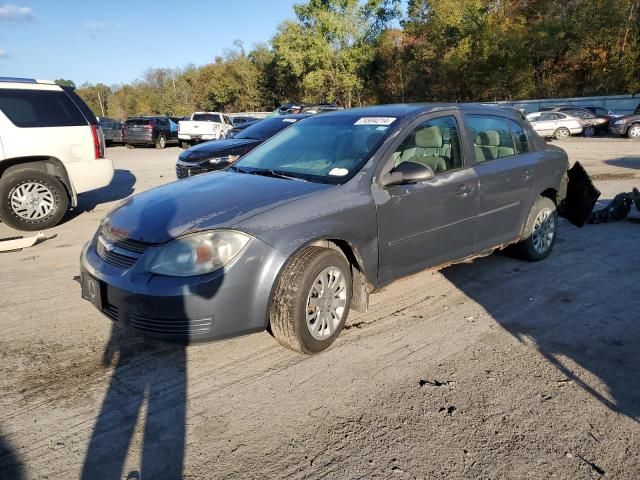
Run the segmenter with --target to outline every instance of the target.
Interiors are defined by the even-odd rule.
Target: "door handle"
[[[531,169],[526,169],[521,176],[521,178],[525,180],[529,180],[533,175],[534,171]]]
[[[464,185],[460,185],[456,192],[454,194],[455,196],[464,197],[468,196],[468,194],[472,193],[475,189],[473,185],[469,184],[462,184]]]

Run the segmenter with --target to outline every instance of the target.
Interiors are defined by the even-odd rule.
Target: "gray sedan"
[[[350,309],[366,311],[369,294],[403,276],[489,253],[515,243],[526,260],[538,261],[549,256],[558,234],[558,208],[566,206],[568,160],[564,151],[543,141],[529,126],[510,111],[489,106],[424,104],[380,106],[329,113],[302,120],[256,148],[227,170],[173,183],[131,197],[107,215],[81,255],[82,295],[108,317],[141,333],[163,339],[187,342],[218,339],[268,329],[282,345],[303,353],[318,352],[330,346],[343,328]]]

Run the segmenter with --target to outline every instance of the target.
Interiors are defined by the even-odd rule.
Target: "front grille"
[[[208,318],[196,320],[161,319],[148,317],[143,315],[135,314],[130,314],[128,323],[130,327],[144,332],[169,335],[192,335],[205,334],[212,328],[213,322],[213,318]]]
[[[99,239],[97,243],[96,249],[98,256],[102,259],[107,263],[117,267],[125,269],[129,268],[135,264],[138,258],[124,255],[107,249],[104,243]]]
[[[207,173],[208,171],[207,169],[200,167],[187,167],[183,165],[176,165],[176,175],[178,179],[187,178],[191,176]]]
[[[118,321],[118,307],[108,304],[103,306],[103,312],[106,316],[115,321]]]
[[[149,245],[148,243],[136,240],[126,238],[118,235],[114,233],[107,228],[103,228],[100,233],[101,237],[102,236],[111,243],[116,246],[126,250],[141,254],[145,252]]]

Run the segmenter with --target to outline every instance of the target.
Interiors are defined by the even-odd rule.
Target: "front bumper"
[[[618,124],[620,125],[611,124],[609,130],[612,134],[623,136],[626,134],[626,130],[627,124]]]
[[[128,252],[121,247],[127,243],[118,243],[108,256],[97,254],[97,233],[95,238],[84,247],[81,254],[81,277],[88,275],[99,281],[100,309],[105,316],[142,334],[164,340],[188,343],[214,340],[264,330],[267,325],[269,300],[272,286],[285,260],[279,253],[258,239],[253,238],[242,253],[225,268],[207,275],[191,277],[168,277],[148,273],[148,265],[158,246],[149,246],[133,263],[122,261],[122,254]]]

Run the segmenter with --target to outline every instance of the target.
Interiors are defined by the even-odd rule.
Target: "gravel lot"
[[[0,479],[143,478],[493,478],[640,478],[640,225],[624,221],[578,229],[563,221],[555,251],[548,260],[532,265],[502,254],[401,280],[372,297],[372,309],[365,315],[352,313],[345,330],[330,351],[311,357],[299,356],[280,347],[267,333],[185,348],[141,339],[117,328],[81,298],[77,281],[79,249],[97,227],[99,220],[123,197],[173,180],[177,148],[129,150],[116,146],[107,150],[117,169],[113,186],[83,197],[81,207],[65,223],[48,232],[58,236],[22,252],[0,254]],[[557,143],[591,172],[605,200],[640,183],[640,144],[622,140],[574,139]],[[0,224],[0,239],[17,233]]]

